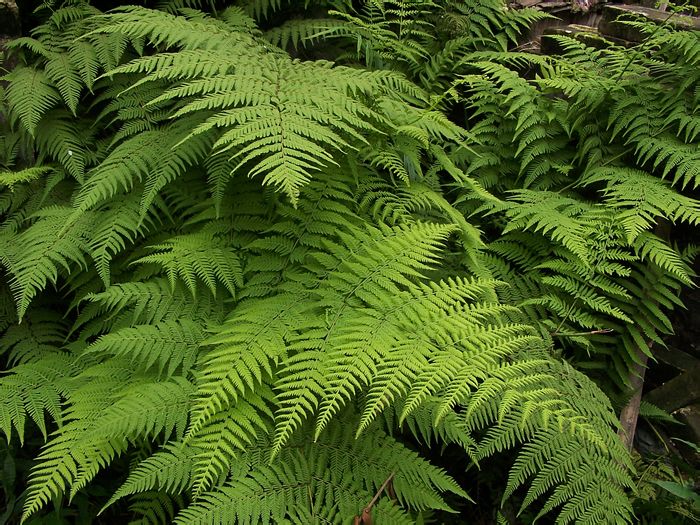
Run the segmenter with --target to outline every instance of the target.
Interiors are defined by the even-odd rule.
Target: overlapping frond
[[[380,486],[390,477],[396,496],[396,504],[386,500],[380,501],[374,511],[375,517],[383,523],[414,523],[407,509],[440,508],[449,509],[439,494],[449,492],[465,496],[457,484],[441,470],[432,466],[414,452],[375,427],[359,440],[353,438],[351,417],[345,424],[336,423],[315,442],[306,437],[295,441],[275,462],[269,464],[263,459],[271,444],[263,442],[257,451],[243,455],[234,464],[231,478],[217,491],[205,493],[199,501],[182,511],[175,523],[205,524],[213,522],[277,522],[304,516],[314,521],[321,519],[332,522],[358,515]]]
[[[76,498],[101,471],[125,472],[122,486],[101,502],[103,515],[128,506],[139,523],[336,523],[351,520],[370,504],[372,518],[379,523],[413,523],[467,499],[458,469],[487,465],[490,455],[514,450],[503,496],[558,523],[628,523],[631,462],[615,433],[616,419],[607,397],[594,382],[560,357],[586,367],[609,390],[623,389],[635,356],[672,329],[670,312],[679,306],[678,289],[693,282],[688,251],[673,245],[664,223],[697,227],[700,209],[691,191],[699,181],[697,36],[664,29],[652,34],[647,54],[614,47],[601,51],[562,37],[565,57],[545,59],[507,50],[520,32],[545,15],[503,8],[501,0],[474,1],[248,2],[228,8],[195,0],[166,1],[157,9],[127,6],[105,14],[77,0],[40,12],[46,21],[10,47],[21,58],[0,97],[0,221],[0,358],[9,370],[0,379],[0,429],[7,438],[44,437],[25,492],[25,521],[53,500]],[[428,461],[444,446],[461,457],[454,479]]]

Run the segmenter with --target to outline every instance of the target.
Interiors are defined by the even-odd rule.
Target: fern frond
[[[8,270],[11,276],[10,286],[13,291],[17,305],[17,312],[20,319],[23,317],[31,301],[49,283],[57,284],[59,268],[69,271],[72,263],[81,267],[86,267],[85,255],[87,251],[86,240],[86,227],[90,218],[85,216],[66,229],[65,225],[71,211],[69,207],[57,207],[43,210],[41,218],[25,230],[9,239],[3,239],[6,244],[0,252],[0,261]]]
[[[95,263],[97,272],[105,285],[109,287],[111,279],[111,263],[115,256],[124,251],[128,245],[133,245],[137,239],[144,236],[150,231],[154,230],[158,223],[156,213],[142,218],[141,213],[140,199],[138,194],[134,193],[120,198],[113,198],[97,210],[92,238],[90,245],[90,255]]]
[[[142,216],[146,215],[157,196],[158,191],[183,173],[190,166],[201,160],[208,146],[205,136],[191,141],[188,148],[178,148],[174,147],[190,129],[190,124],[186,119],[165,130],[144,132],[128,139],[115,148],[100,166],[91,172],[86,182],[81,188],[75,199],[76,217],[119,192],[131,190],[135,184],[143,182],[145,187],[141,200],[140,211]]]
[[[240,398],[231,408],[217,413],[190,441],[199,451],[194,457],[195,462],[193,470],[192,490],[196,499],[221,480],[226,478],[236,457],[244,452],[269,432],[273,418],[273,413],[270,406],[274,396],[269,388],[258,388],[256,392]]]
[[[108,380],[104,373],[114,374],[113,370],[97,368],[85,378],[95,375],[82,389],[71,394],[72,406],[66,415],[69,420],[38,456],[39,462],[32,470],[24,511],[25,519],[52,498],[70,489],[71,498],[92,479],[104,465],[125,451],[130,439],[163,433],[167,436],[176,431],[180,434],[184,429],[182,416],[186,413],[191,385],[182,378],[163,382],[136,381],[124,388],[121,383],[124,377],[123,373]],[[99,378],[101,383],[98,387],[93,380]]]
[[[196,300],[184,287],[176,285],[174,290],[165,278],[155,278],[141,282],[135,281],[114,284],[102,292],[88,294],[82,299],[91,303],[79,317],[76,322],[76,329],[95,316],[108,312],[113,315],[122,312],[130,312],[133,324],[153,324],[166,320],[175,320],[182,317],[197,320],[217,320],[221,314],[221,304],[205,294],[197,294]]]
[[[25,67],[19,67],[3,77],[6,81],[10,82],[6,94],[10,109],[10,119],[15,122],[19,121],[29,133],[33,136],[42,117],[60,101],[60,96],[58,92],[53,86],[47,74],[40,69]]]
[[[304,48],[316,45],[321,41],[328,38],[339,37],[348,37],[354,34],[353,28],[345,21],[328,18],[312,19],[307,18],[300,20],[289,20],[282,25],[271,29],[265,32],[264,36],[270,43],[283,49],[288,49],[290,46],[294,49]]]
[[[255,391],[262,382],[264,377],[272,375],[272,367],[286,355],[285,335],[292,330],[294,325],[300,321],[293,307],[297,299],[288,295],[267,299],[242,303],[224,325],[218,334],[207,340],[205,344],[218,346],[204,357],[202,371],[199,378],[198,397],[193,406],[190,426],[188,436],[194,435],[216,413],[227,408],[248,391]]]
[[[163,448],[139,463],[129,474],[126,480],[103,507],[102,511],[120,499],[133,494],[144,493],[150,490],[159,490],[176,494],[185,490],[191,483],[191,474],[193,470],[195,449],[184,445],[171,443],[163,446]]]
[[[30,319],[23,323],[10,325],[4,332],[0,345],[0,354],[7,354],[8,364],[23,364],[38,361],[47,355],[59,354],[67,336],[65,321],[48,310],[35,310]]]
[[[628,242],[633,243],[638,235],[645,231],[649,231],[655,223],[657,217],[663,217],[675,222],[683,222],[694,225],[700,222],[700,206],[695,200],[678,193],[657,178],[638,170],[619,168],[591,170],[584,180],[586,185],[601,182],[607,183],[603,193],[613,207],[623,209],[621,219],[627,233]]]
[[[24,442],[26,421],[28,416],[35,422],[46,440],[47,430],[45,414],[49,415],[60,427],[64,420],[64,415],[62,403],[66,387],[63,380],[71,375],[74,370],[72,357],[59,354],[55,354],[31,363],[22,364],[11,369],[11,374],[0,379],[0,389],[3,401],[0,407],[0,426],[9,443],[13,427],[19,436],[20,442]]]
[[[103,359],[108,355],[130,358],[131,362],[145,370],[157,365],[158,375],[164,373],[168,376],[172,376],[178,368],[184,376],[190,370],[197,356],[197,349],[204,336],[201,325],[184,318],[179,320],[165,321],[159,323],[134,326],[113,331],[101,337],[97,341],[86,348],[85,353],[94,354]]]
[[[66,118],[65,112],[50,112],[46,113],[44,120],[35,132],[37,143],[47,155],[59,162],[66,172],[76,179],[79,183],[83,183],[86,165],[89,161],[89,154],[86,147],[87,142],[77,138],[84,134],[82,126],[76,125]]]
[[[205,231],[196,233],[178,236],[148,248],[153,253],[139,259],[133,263],[151,263],[159,265],[166,271],[170,283],[174,288],[176,278],[181,278],[194,295],[197,290],[196,280],[200,280],[208,287],[212,294],[216,294],[217,282],[222,283],[232,296],[236,296],[236,290],[242,287],[243,283],[242,266],[238,255],[235,250],[227,246],[225,241],[219,238],[213,233]]]
[[[242,456],[233,470],[236,474],[222,487],[206,494],[179,515],[175,523],[204,524],[214,521],[235,522],[281,521],[287,517],[298,515],[317,518],[321,512],[331,522],[358,514],[381,484],[393,473],[393,483],[398,505],[386,502],[373,508],[374,517],[383,523],[412,523],[406,508],[422,509],[428,507],[448,509],[437,492],[451,492],[465,496],[452,479],[376,428],[358,441],[352,437],[351,423],[343,426],[336,424],[325,432],[322,439],[315,443],[308,439],[301,440],[271,464],[256,459],[254,455]]]
[[[0,173],[0,185],[11,190],[17,184],[22,184],[34,181],[54,171],[50,166],[38,166],[36,167],[27,168],[16,172],[5,171]]]
[[[278,384],[280,408],[276,414],[276,426],[273,452],[278,452],[305,417],[314,412],[324,391],[324,383],[327,377],[323,370],[330,364],[326,356],[327,350],[333,347],[336,334],[353,315],[348,305],[362,301],[371,304],[381,304],[382,296],[377,294],[379,290],[394,295],[399,292],[399,287],[408,286],[425,271],[436,258],[438,249],[454,229],[451,225],[416,224],[412,227],[396,228],[383,234],[379,232],[364,234],[359,246],[347,257],[341,257],[341,265],[329,273],[322,287],[317,292],[326,310],[326,320],[319,326],[317,321],[307,326],[303,334],[291,341],[291,347],[296,351],[283,363]],[[317,432],[321,431],[325,422],[321,417]]]
[[[584,261],[588,261],[589,255],[583,240],[583,224],[576,218],[589,207],[583,202],[554,193],[524,190],[515,191],[513,200],[519,203],[510,208],[507,212],[510,221],[503,233],[520,229],[530,229],[541,232],[556,241],[561,243]]]
[[[83,86],[83,79],[78,71],[74,67],[69,55],[66,53],[52,55],[45,67],[45,72],[47,76],[55,85],[71,112],[75,114]]]

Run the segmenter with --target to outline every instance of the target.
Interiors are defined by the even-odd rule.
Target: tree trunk
[[[618,433],[628,450],[632,449],[634,437],[636,430],[643,387],[645,374],[648,360],[648,356],[639,348],[638,355],[638,360],[631,370],[630,383],[632,395],[625,407],[621,410],[620,419],[621,428]],[[648,343],[650,348],[652,343]]]
[[[15,0],[0,0],[0,54],[4,51],[6,43],[15,38],[21,35],[19,11]],[[0,55],[0,76],[4,71],[12,68],[13,64],[8,61],[7,57]]]
[[[13,38],[20,35],[20,24],[19,11],[15,0],[0,0],[0,38]]]

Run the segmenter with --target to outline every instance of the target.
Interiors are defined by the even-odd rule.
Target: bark
[[[6,43],[21,35],[19,11],[15,0],[0,0],[0,53],[3,53]],[[13,65],[13,61],[8,60],[6,56],[0,55],[0,76],[6,70],[12,69]],[[3,117],[0,114],[0,119]]]
[[[0,38],[5,37],[15,37],[20,35],[20,21],[18,8],[15,0],[0,0]]]
[[[646,369],[647,368],[648,356],[639,348],[637,359],[631,371],[629,381],[632,395],[625,407],[622,410],[620,416],[620,423],[621,427],[618,434],[629,451],[631,450],[637,425]],[[648,347],[651,348],[651,342]]]

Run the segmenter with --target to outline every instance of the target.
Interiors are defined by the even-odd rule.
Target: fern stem
[[[390,483],[395,475],[395,472],[392,472],[382,484],[372,499],[369,503],[363,510],[360,516],[355,516],[354,521],[354,525],[371,525],[371,511],[374,506],[382,494],[388,487]]]
[[[571,314],[576,304],[575,300],[570,306],[567,311],[565,315],[555,330],[551,335],[558,334],[561,329]]]
[[[563,337],[586,336],[593,335],[608,334],[613,332],[613,329],[605,328],[606,329],[601,329],[589,331],[581,332],[558,332],[549,333],[553,337]]]

